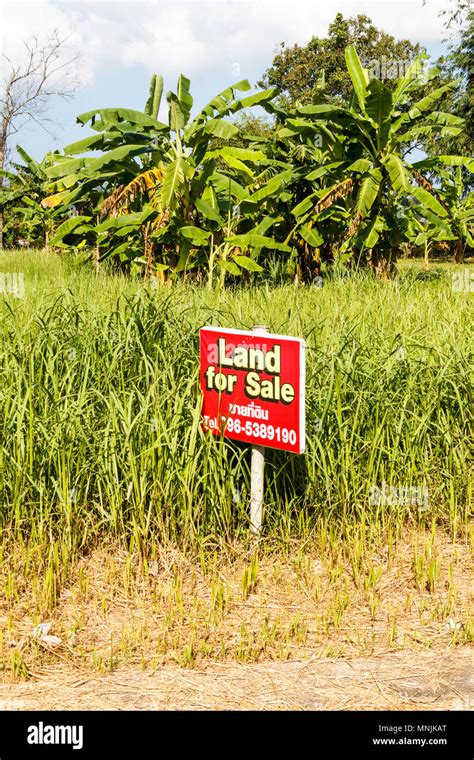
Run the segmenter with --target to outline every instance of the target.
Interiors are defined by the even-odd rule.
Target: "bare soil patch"
[[[393,653],[377,658],[356,658],[344,660],[319,660],[312,658],[305,661],[271,662],[251,665],[213,664],[203,669],[188,670],[167,665],[152,674],[128,668],[103,676],[73,674],[60,667],[48,669],[42,677],[28,683],[0,685],[0,709],[35,710],[353,710],[372,709],[397,710],[467,710],[473,705],[474,689],[471,652],[465,647],[452,653],[425,652],[414,654]]]

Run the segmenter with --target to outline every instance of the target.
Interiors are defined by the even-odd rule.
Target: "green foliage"
[[[60,218],[64,213],[64,208],[56,210],[43,207],[42,202],[44,195],[43,187],[47,177],[46,172],[54,159],[46,156],[40,164],[32,158],[21,146],[17,146],[17,152],[24,163],[13,163],[10,171],[1,171],[0,175],[8,181],[0,189],[0,204],[3,208],[5,217],[4,235],[6,243],[11,246],[17,246],[19,240],[26,241],[32,246],[48,247],[50,238]]]
[[[440,58],[437,65],[444,76],[449,79],[457,81],[456,89],[447,94],[443,107],[454,116],[463,120],[463,126],[462,131],[450,134],[449,130],[424,141],[424,148],[431,153],[439,153],[456,154],[470,156],[474,155],[474,100],[473,96],[474,88],[474,12],[467,3],[458,3],[458,13],[465,12],[465,21],[460,30],[458,42],[451,44],[449,54]],[[474,186],[474,179],[464,169],[463,176],[466,191],[473,190]]]
[[[439,124],[450,123],[450,115],[437,110],[435,120],[431,119],[435,105],[455,86],[452,82],[432,89],[427,96],[424,92],[425,78],[418,75],[425,56],[421,55],[392,90],[379,80],[370,79],[353,46],[346,48],[346,62],[355,95],[346,107],[322,104],[298,107],[299,120],[288,118],[285,123],[285,136],[311,148],[321,129],[325,129],[325,152],[313,155],[319,165],[306,175],[312,186],[305,191],[306,198],[292,210],[298,224],[316,226],[323,240],[331,236],[328,227],[336,218],[343,241],[339,248],[340,253],[352,252],[360,262],[369,250],[374,267],[383,273],[392,267],[401,243],[409,238],[409,218],[425,213],[425,208],[442,218],[447,213],[439,196],[441,191],[435,189],[424,174],[427,168],[441,172],[442,166],[462,164],[472,169],[472,162],[460,156],[430,157],[428,167],[424,161],[412,165],[407,157],[406,142],[411,129],[424,129],[426,134],[437,131]],[[436,81],[437,69],[430,69],[429,80]],[[460,132],[461,126],[457,123],[450,129]],[[422,98],[417,100],[416,95],[421,91]]]
[[[474,248],[474,198],[472,193],[465,193],[462,172],[466,162],[460,163],[453,166],[451,162],[454,157],[441,157],[447,159],[447,164],[442,168],[438,167],[438,172],[442,180],[442,189],[439,193],[439,201],[422,188],[417,188],[413,191],[418,200],[422,201],[423,209],[419,215],[412,216],[407,236],[417,245],[427,245],[433,241],[454,241],[455,260],[460,264],[463,260],[466,247]],[[472,161],[467,161],[467,166],[472,166]]]
[[[211,284],[215,266],[220,266],[220,278],[223,283],[226,273],[237,274],[243,268],[255,271],[261,268],[242,252],[232,237],[235,233],[248,234],[254,227],[253,214],[233,213],[240,201],[247,198],[258,179],[253,167],[267,158],[263,152],[247,148],[252,138],[243,139],[243,146],[230,145],[228,141],[240,134],[239,126],[224,118],[256,104],[265,106],[275,95],[274,89],[241,98],[239,93],[250,89],[249,83],[244,81],[224,90],[192,119],[191,112],[193,101],[190,91],[190,82],[183,74],[179,77],[176,92],[167,92],[168,126],[156,121],[162,92],[162,78],[155,75],[152,79],[144,114],[120,108],[91,111],[78,117],[80,123],[88,123],[101,135],[68,146],[65,152],[48,171],[50,196],[43,202],[51,206],[73,200],[75,206],[85,206],[97,221],[86,229],[83,224],[61,226],[54,240],[71,244],[83,239],[86,231],[88,242],[98,249],[101,260],[111,256],[143,265],[147,274],[158,270],[178,273],[200,271],[207,259]],[[84,152],[98,149],[104,152],[99,158],[68,158]],[[104,219],[118,218],[127,220],[119,230],[116,225],[104,225]],[[129,242],[128,248],[119,240],[125,233]]]
[[[306,46],[282,44],[270,67],[265,73],[260,84],[265,87],[276,86],[284,94],[283,105],[310,104],[323,93],[336,103],[346,103],[351,96],[353,83],[348,73],[345,60],[345,49],[351,45],[355,45],[363,62],[367,67],[372,62],[409,62],[423,50],[419,45],[406,40],[396,41],[394,37],[376,28],[368,17],[364,15],[346,19],[339,12],[330,26],[326,37],[322,38],[313,37]],[[391,77],[391,70],[384,72]]]
[[[435,241],[452,241],[457,262],[473,238],[470,206],[463,205],[465,175],[474,169],[473,160],[457,154],[434,155],[412,164],[409,151],[421,139],[461,135],[464,119],[439,108],[456,89],[456,83],[442,78],[436,67],[425,69],[426,55],[422,52],[395,82],[373,77],[351,43],[344,50],[346,76],[351,88],[346,102],[319,93],[317,102],[284,108],[274,87],[245,96],[251,88],[246,80],[224,89],[193,117],[190,80],[180,74],[175,92],[167,92],[168,123],[157,120],[163,93],[163,78],[154,74],[143,113],[125,108],[95,109],[79,116],[78,122],[91,127],[95,134],[67,146],[62,154],[47,154],[40,169],[29,164],[21,170],[35,177],[37,196],[25,194],[16,214],[45,230],[44,240],[56,246],[89,249],[97,270],[106,258],[133,273],[156,274],[163,279],[183,278],[224,285],[228,278],[260,271],[266,262],[278,255],[287,274],[307,281],[320,274],[322,264],[371,266],[382,276],[391,272],[403,244],[421,240],[419,223],[429,218],[425,233]],[[273,126],[245,110],[259,105],[275,118]],[[9,180],[10,202],[21,195],[21,175]],[[37,197],[42,187],[47,197]]]

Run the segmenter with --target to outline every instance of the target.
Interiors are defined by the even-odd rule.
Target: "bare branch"
[[[41,41],[36,35],[24,43],[25,55],[23,63],[14,62],[6,55],[2,55],[3,67],[7,72],[0,87],[0,169],[4,168],[7,152],[7,144],[9,137],[23,129],[28,122],[32,121],[46,129],[43,123],[48,121],[45,115],[53,98],[70,99],[80,84],[72,73],[79,58],[77,54],[67,55],[69,36],[62,36],[58,30],[54,30],[45,41]]]

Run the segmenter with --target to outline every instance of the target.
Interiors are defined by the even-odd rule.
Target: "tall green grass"
[[[145,556],[153,540],[170,539],[185,543],[248,535],[249,448],[201,432],[198,381],[198,330],[208,324],[248,329],[263,322],[274,332],[304,337],[307,342],[307,454],[300,457],[267,449],[265,509],[265,532],[281,539],[310,534],[312,527],[322,523],[369,524],[380,533],[407,520],[444,522],[455,536],[466,529],[470,499],[472,407],[470,366],[472,295],[453,292],[448,274],[424,281],[407,272],[396,282],[376,282],[364,276],[328,280],[323,288],[261,287],[209,291],[194,287],[154,288],[110,274],[95,275],[57,257],[30,253],[0,255],[0,271],[24,272],[24,298],[0,293],[0,520],[4,535],[47,556],[52,575],[80,551],[105,539],[121,537]],[[370,487],[382,484],[428,488],[429,505],[370,504]]]

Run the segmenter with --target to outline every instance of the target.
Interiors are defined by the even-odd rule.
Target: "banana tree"
[[[353,96],[346,107],[323,103],[296,108],[296,117],[289,120],[288,127],[320,134],[321,129],[329,129],[339,151],[308,175],[309,180],[319,177],[328,180],[322,188],[318,187],[293,209],[297,227],[315,232],[314,243],[323,235],[324,225],[333,215],[333,208],[342,223],[340,253],[352,253],[363,259],[368,252],[375,272],[385,275],[395,262],[400,244],[407,236],[409,209],[403,201],[413,196],[437,200],[437,192],[423,174],[423,166],[409,163],[408,155],[410,147],[420,134],[438,133],[442,135],[459,133],[464,121],[452,115],[435,109],[437,104],[456,83],[443,84],[416,102],[413,94],[426,84],[426,77],[418,77],[424,53],[418,57],[391,90],[382,80],[370,79],[367,70],[363,67],[353,46],[345,50],[347,68],[353,84]],[[434,80],[438,73],[436,67],[428,70],[428,80]]]
[[[412,214],[407,227],[406,236],[409,241],[416,247],[421,247],[423,253],[425,270],[428,270],[429,266],[430,255],[434,244],[439,243],[443,243],[456,239],[451,230],[449,224],[446,220],[431,214],[424,209],[420,210],[418,215]]]
[[[35,161],[21,146],[17,146],[17,152],[24,163],[12,162],[12,171],[2,171],[1,175],[8,179],[8,184],[2,186],[0,193],[0,202],[6,211],[5,222],[5,233],[10,239],[10,244],[14,245],[22,238],[27,240],[30,245],[40,245],[47,249],[50,238],[59,222],[59,214],[42,206],[43,186],[46,179],[46,171],[52,159],[46,157],[40,162]]]
[[[466,158],[449,156],[439,156],[434,158],[424,160],[415,165],[418,168],[430,171],[434,171],[441,181],[441,187],[436,192],[437,198],[427,195],[425,188],[419,188],[415,191],[418,199],[422,203],[416,208],[424,223],[415,241],[416,244],[425,243],[426,235],[430,235],[434,241],[454,241],[454,258],[456,263],[463,263],[465,247],[474,248],[474,201],[472,193],[466,192],[463,177],[463,169],[471,174],[474,170],[474,161]]]
[[[163,89],[163,78],[155,75],[151,80],[150,95],[143,113],[122,109],[102,109],[81,115],[77,121],[90,124],[100,134],[66,147],[64,155],[49,173],[51,194],[43,201],[48,206],[78,204],[85,200],[97,215],[95,227],[96,241],[102,259],[113,255],[143,265],[146,272],[171,270],[177,273],[198,270],[209,263],[235,275],[243,269],[260,269],[251,258],[254,247],[250,238],[235,243],[232,236],[252,232],[252,215],[234,212],[248,195],[255,178],[255,167],[266,158],[260,150],[232,146],[230,142],[239,132],[238,127],[224,118],[256,104],[266,106],[276,94],[274,88],[241,98],[240,93],[250,90],[250,84],[245,80],[225,89],[191,119],[192,102],[189,79],[180,74],[176,91],[167,93],[168,123],[158,121]],[[71,242],[85,230],[82,224],[74,229],[66,228],[65,242]],[[98,158],[69,156],[97,149],[105,152]]]
[[[58,246],[78,245],[90,248],[97,268],[103,252],[109,249],[114,239],[116,247],[121,241],[99,227],[101,220],[100,207],[113,188],[128,183],[143,170],[144,165],[150,165],[152,150],[166,138],[167,126],[157,119],[158,114],[160,81],[153,77],[151,91],[143,112],[125,108],[98,109],[79,115],[76,121],[84,126],[89,123],[95,134],[66,146],[62,155],[55,156],[55,161],[47,173],[46,191],[50,194],[41,202],[45,208],[60,209],[64,216],[74,215],[71,219],[67,218],[57,231],[53,243]],[[135,223],[136,216],[130,222],[131,236],[126,247],[131,258],[139,253],[138,239],[140,226]],[[100,156],[86,155],[99,150]]]

